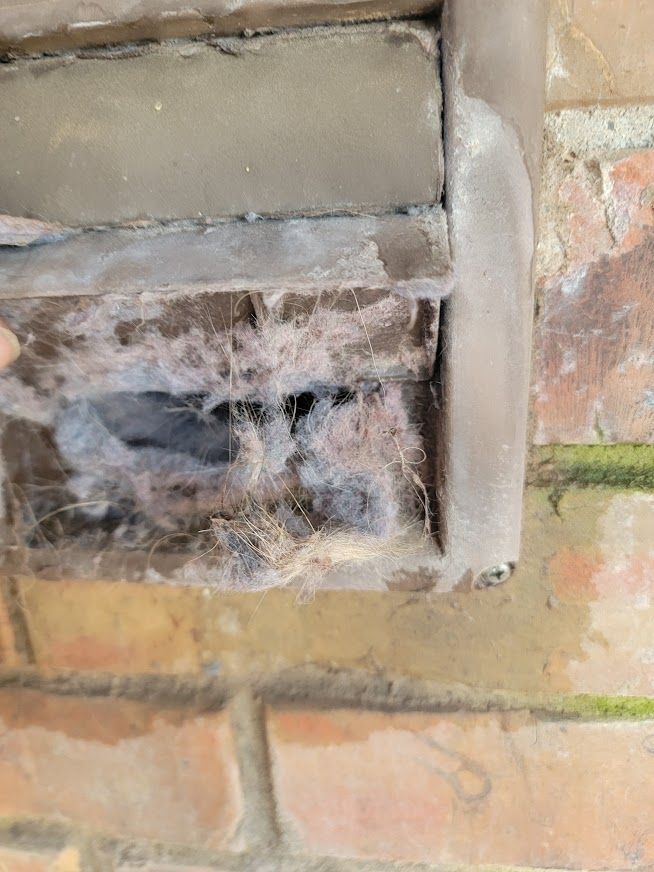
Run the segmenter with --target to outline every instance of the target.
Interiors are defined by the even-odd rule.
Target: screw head
[[[475,587],[480,588],[484,588],[496,586],[505,582],[512,576],[515,566],[512,562],[503,562],[490,567],[482,571],[476,580]]]

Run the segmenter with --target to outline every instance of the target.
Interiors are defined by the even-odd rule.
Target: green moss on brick
[[[605,696],[590,694],[580,694],[561,698],[559,702],[562,715],[587,719],[631,720],[648,719],[654,718],[654,698],[629,696]]]
[[[532,453],[529,478],[531,484],[542,486],[553,485],[559,487],[575,486],[618,487],[628,489],[654,490],[654,445],[619,444],[615,445],[570,445],[550,446],[535,448]]]

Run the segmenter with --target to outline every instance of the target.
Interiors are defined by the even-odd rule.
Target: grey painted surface
[[[181,6],[178,0],[111,0],[107,2],[81,3],[77,0],[0,0],[0,49],[39,51],[145,39],[160,39],[208,34],[236,34],[248,29],[303,26],[429,14],[440,8],[441,0],[194,0],[193,5]]]
[[[233,41],[229,53],[201,43],[178,43],[124,52],[119,57],[63,57],[21,61],[0,68],[0,179],[0,210],[11,215],[33,217],[76,225],[103,225],[145,218],[164,220],[217,216],[383,210],[438,201],[441,190],[440,98],[435,32],[421,25],[392,24],[305,31]]]
[[[443,28],[447,202],[455,276],[454,289],[445,311],[445,435],[449,452],[443,470],[444,535],[449,577],[455,581],[477,578],[488,567],[518,560],[525,458],[533,304],[532,270],[544,96],[546,0],[449,0],[445,8]]]
[[[80,295],[194,292],[258,292],[274,296],[283,292],[313,294],[342,290],[372,289],[437,299],[450,291],[451,275],[447,231],[443,209],[439,205],[416,215],[349,216],[272,221],[226,223],[207,228],[129,229],[80,233],[62,241],[29,247],[0,249],[0,300],[33,297],[58,297]]]

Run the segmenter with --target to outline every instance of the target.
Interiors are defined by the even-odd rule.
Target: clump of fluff
[[[325,575],[342,567],[382,558],[396,559],[410,552],[413,548],[399,537],[392,539],[345,529],[322,527],[316,529],[310,528],[302,534],[289,528],[288,522],[261,506],[253,505],[230,520],[215,518],[212,522],[212,529],[219,544],[230,556],[230,563],[224,576],[227,580],[226,587],[247,590],[263,590],[299,585],[301,598],[310,598],[319,586]]]
[[[40,300],[11,301],[3,309],[4,315],[21,337],[24,346],[19,366],[1,375],[0,410],[15,417],[24,417],[44,423],[52,420],[62,400],[72,402],[108,391],[158,391],[176,394],[192,391],[209,395],[218,403],[234,400],[254,400],[272,403],[289,394],[304,392],[317,384],[337,384],[346,383],[354,365],[359,369],[369,363],[366,334],[379,319],[386,300],[366,307],[355,318],[334,310],[322,308],[318,314],[302,313],[284,320],[270,313],[253,324],[246,320],[230,325],[215,323],[210,314],[198,310],[197,320],[172,336],[169,321],[171,308],[180,295],[160,300],[145,294],[138,297],[116,296],[86,300],[75,306],[75,300],[49,301],[47,311]],[[133,325],[134,341],[121,342],[115,331],[116,323]],[[37,337],[29,332],[35,322],[41,331],[47,319],[48,336]],[[42,346],[44,342],[56,352],[44,363]],[[20,379],[20,369],[29,367],[30,386]]]
[[[291,434],[291,423],[278,405],[255,412],[244,407],[235,407],[232,426],[235,461],[229,465],[222,463],[213,464],[191,455],[151,446],[133,448],[108,430],[91,400],[82,400],[71,405],[58,418],[55,433],[60,454],[69,468],[79,470],[68,479],[68,487],[88,517],[99,520],[111,513],[112,508],[129,506],[143,518],[141,524],[171,531],[184,527],[190,517],[212,514],[219,511],[235,511],[246,499],[275,500],[280,491],[297,486],[297,477],[288,463],[298,448]]]
[[[212,530],[222,551],[229,555],[230,567],[220,586],[259,590],[301,583],[304,592],[316,590],[325,575],[349,564],[400,556],[416,549],[421,516],[425,517],[425,490],[415,469],[423,457],[419,432],[408,423],[397,387],[392,386],[385,392],[357,392],[342,401],[331,397],[317,401],[308,414],[297,422],[292,438],[294,463],[299,481],[296,497],[289,489],[282,490],[277,500],[265,505],[253,500],[232,516],[213,517]],[[250,420],[249,425],[256,435],[259,424]],[[252,437],[256,447],[266,437]],[[289,443],[283,450],[288,457]]]
[[[288,470],[289,462],[298,449],[292,434],[292,423],[280,404],[275,404],[262,410],[254,411],[246,405],[234,411],[232,428],[239,447],[235,467],[245,471],[249,489],[255,489],[262,478],[273,478],[284,475]]]
[[[19,364],[1,375],[0,411],[48,426],[57,414],[62,402],[74,402],[110,391],[183,393],[192,391],[209,395],[215,403],[253,400],[272,404],[284,396],[313,389],[317,385],[349,385],[353,370],[375,379],[377,367],[386,372],[394,369],[399,354],[403,373],[423,371],[425,351],[371,349],[368,336],[400,317],[406,302],[390,295],[350,313],[324,307],[285,318],[270,312],[261,316],[255,324],[246,319],[225,325],[201,305],[201,295],[189,296],[177,293],[165,297],[149,294],[135,296],[115,295],[99,298],[8,301],[3,307],[3,315],[20,335],[23,348]],[[177,330],[174,321],[175,305],[194,302],[194,319]],[[127,336],[117,333],[117,325],[128,325]]]
[[[214,510],[219,504],[219,494],[224,475],[224,466],[208,466],[194,457],[154,447],[132,448],[108,430],[90,401],[82,400],[70,406],[58,418],[55,433],[60,454],[68,467],[78,471],[67,480],[70,491],[83,505],[84,514],[99,519],[111,512],[111,508],[129,505],[156,526],[170,530],[178,528],[183,514],[199,514]]]
[[[183,330],[171,317],[173,298],[113,295],[99,300],[62,301],[61,308],[34,300],[12,302],[11,323],[36,324],[35,334],[24,337],[24,353],[13,371],[3,375],[0,408],[7,416],[26,419],[52,431],[68,475],[66,501],[72,496],[92,524],[103,519],[114,505],[128,514],[126,525],[178,531],[201,518],[213,517],[212,529],[232,568],[231,585],[260,588],[295,583],[304,572],[314,586],[323,574],[346,563],[395,552],[418,518],[424,517],[426,501],[418,470],[423,455],[420,433],[409,421],[399,385],[391,383],[373,390],[352,383],[352,373],[387,371],[387,361],[371,348],[369,330],[392,322],[396,304],[388,298],[349,314],[325,308],[286,319],[271,314],[227,325],[215,323],[198,304]],[[110,433],[93,409],[94,398],[118,391],[203,395],[207,409],[229,403],[233,411],[233,433],[239,449],[232,464],[212,466],[186,454],[152,447],[132,447]],[[309,413],[294,420],[283,406],[288,396],[309,391],[320,397]],[[53,495],[43,514],[63,511],[61,498]],[[408,358],[401,366],[412,372],[416,363]],[[48,357],[41,346],[46,342],[52,354]]]
[[[299,584],[306,593],[314,591],[326,575],[347,565],[409,554],[408,540],[414,541],[425,509],[417,467],[422,457],[421,435],[408,419],[399,385],[388,385],[383,389],[359,389],[347,395],[326,395],[302,416],[294,417],[283,404],[234,406],[233,435],[238,447],[231,465],[207,466],[198,459],[153,447],[134,449],[107,430],[91,401],[82,401],[69,407],[59,422],[56,434],[68,466],[82,470],[69,478],[69,488],[85,515],[99,521],[114,508],[129,505],[142,516],[142,535],[134,537],[128,524],[122,541],[140,543],[148,528],[176,532],[193,516],[208,515],[218,549],[211,556],[227,561],[212,578],[220,588],[255,590]]]
[[[406,469],[421,459],[421,439],[416,430],[410,426],[398,397],[399,387],[391,384],[383,393],[357,394],[349,402],[337,403],[327,400],[319,401],[298,427],[297,439],[300,457],[298,472],[302,485],[312,497],[314,510],[322,517],[360,532],[383,537],[395,537],[420,511],[414,489],[407,486]]]

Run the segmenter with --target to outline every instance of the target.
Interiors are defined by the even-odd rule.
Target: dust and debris
[[[300,534],[288,524],[286,519],[259,506],[253,506],[231,519],[213,518],[212,527],[218,541],[230,555],[227,571],[231,587],[260,590],[300,584],[300,597],[310,598],[326,574],[342,566],[385,558],[394,561],[418,548],[410,530],[391,538],[359,533],[346,529],[326,525],[315,528],[306,520],[309,529]]]
[[[313,591],[325,573],[355,561],[397,557],[423,546],[429,512],[422,476],[426,456],[418,423],[409,412],[419,381],[394,381],[389,373],[421,375],[425,348],[395,348],[381,341],[400,307],[409,321],[414,318],[409,300],[381,295],[345,311],[316,304],[308,310],[253,309],[250,298],[212,295],[145,295],[7,301],[1,313],[20,335],[24,352],[15,367],[0,376],[0,436],[10,549],[67,548],[73,543],[94,550],[169,548],[189,554],[204,585],[255,589],[301,582]]]
[[[13,216],[0,213],[0,246],[21,247],[63,240],[76,232],[57,223],[46,222],[34,219]]]

